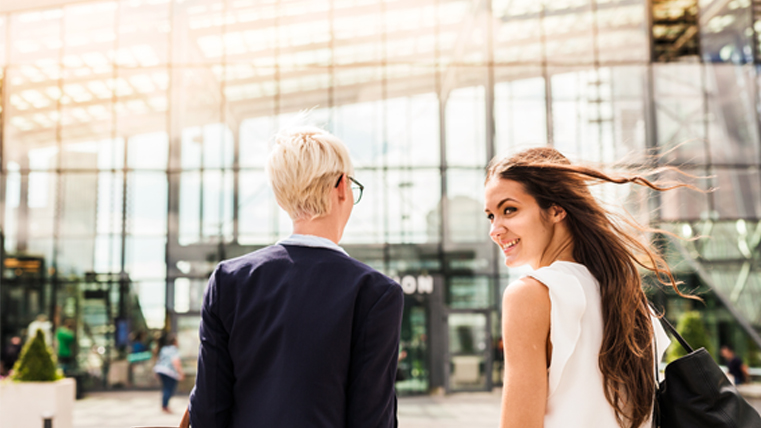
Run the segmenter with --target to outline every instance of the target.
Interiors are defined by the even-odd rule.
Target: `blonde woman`
[[[267,173],[278,203],[293,220],[293,235],[260,251],[220,263],[210,278],[203,300],[197,380],[189,405],[192,426],[215,428],[273,427],[390,428],[396,423],[394,386],[403,300],[402,288],[389,278],[353,259],[338,245],[355,203],[359,202],[364,187],[353,176],[353,168],[346,146],[334,136],[318,128],[300,128],[281,133],[268,160]]]

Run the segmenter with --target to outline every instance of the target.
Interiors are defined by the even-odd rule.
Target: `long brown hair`
[[[650,270],[661,283],[671,286],[680,295],[687,298],[678,288],[678,284],[664,259],[652,245],[643,242],[635,233],[667,232],[642,226],[632,219],[615,214],[603,208],[590,191],[589,185],[603,183],[635,183],[660,192],[679,187],[694,187],[687,184],[661,185],[640,175],[613,176],[591,167],[571,164],[561,153],[551,148],[544,147],[525,150],[509,158],[492,161],[488,168],[486,181],[496,177],[520,182],[543,210],[557,205],[566,211],[566,222],[573,239],[573,256],[575,261],[586,266],[599,283],[604,326],[598,364],[603,376],[606,399],[613,406],[619,426],[633,428],[641,426],[651,415],[655,392],[653,342],[653,333],[648,303],[637,266]]]

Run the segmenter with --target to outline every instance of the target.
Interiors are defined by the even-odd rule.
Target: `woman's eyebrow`
[[[508,197],[508,198],[503,199],[497,206],[498,209],[507,202],[510,201],[516,202],[517,203],[518,201],[512,198]]]

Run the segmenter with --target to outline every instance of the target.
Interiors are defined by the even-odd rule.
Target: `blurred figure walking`
[[[176,335],[170,333],[166,336],[163,344],[159,351],[157,362],[153,370],[160,378],[162,385],[162,410],[166,413],[172,413],[168,406],[170,398],[174,395],[178,382],[184,379],[184,374],[181,363]]]
[[[747,366],[740,357],[736,355],[732,347],[728,345],[723,345],[720,350],[720,353],[726,364],[729,372],[732,376],[736,385],[740,385],[746,383],[749,379],[749,371]]]
[[[58,363],[65,375],[69,375],[75,367],[75,354],[74,350],[75,344],[74,320],[70,318],[67,318],[62,326],[59,327],[56,332]]]

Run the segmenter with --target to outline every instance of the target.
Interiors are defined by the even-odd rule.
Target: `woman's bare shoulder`
[[[508,285],[503,294],[503,306],[507,304],[514,306],[540,304],[546,303],[548,307],[550,302],[549,297],[549,290],[542,282],[530,276],[526,276],[519,279]]]

